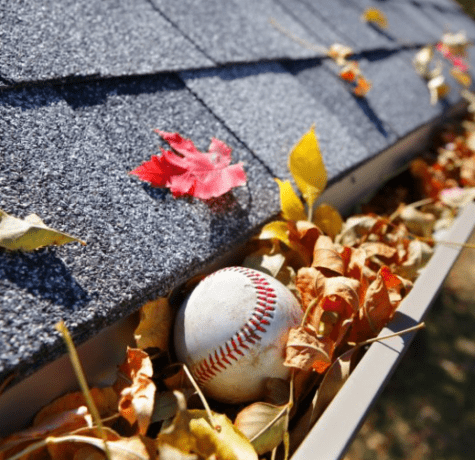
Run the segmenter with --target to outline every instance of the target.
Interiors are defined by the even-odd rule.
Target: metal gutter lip
[[[292,456],[290,460],[332,460],[341,459],[358,431],[366,416],[408,348],[415,334],[414,332],[372,344],[341,389]],[[461,251],[461,246],[439,244],[429,262],[417,279],[412,290],[402,302],[393,320],[381,332],[379,336],[385,336],[415,325],[422,321],[439,291],[443,282]],[[456,243],[465,243],[475,226],[475,203],[472,202],[464,208],[454,222],[445,240]]]

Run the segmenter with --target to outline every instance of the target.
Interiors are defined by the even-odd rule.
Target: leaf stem
[[[73,368],[90,412],[97,426],[99,434],[104,443],[104,451],[108,460],[112,460],[112,457],[108,447],[106,434],[104,430],[99,412],[90,392],[77,352],[70,334],[63,320],[59,322],[54,327],[61,333],[66,344],[71,362]]]
[[[312,222],[313,220],[313,202],[312,205],[308,204],[307,203],[308,211],[307,218],[308,222]]]
[[[311,301],[307,307],[304,315],[302,319],[300,327],[301,326],[302,328],[305,324],[311,311],[316,304],[318,300],[317,296],[316,298],[315,298]]]
[[[349,345],[356,347],[361,347],[372,343],[377,342],[388,339],[398,336],[400,336],[410,332],[424,328],[425,328],[425,324],[426,323],[422,322],[414,326],[395,333],[380,337],[376,337],[371,339],[366,340],[362,342],[356,343],[352,342],[352,343],[348,342],[348,346]]]
[[[271,16],[268,21],[273,27],[285,36],[290,39],[297,43],[304,48],[314,51],[318,53],[322,53],[326,55],[328,53],[328,49],[326,47],[314,44],[300,38],[296,36],[286,29]]]
[[[215,430],[219,432],[221,431],[221,427],[214,419],[212,412],[204,395],[193,377],[186,364],[182,364],[183,369],[199,396],[207,413],[213,428]]]

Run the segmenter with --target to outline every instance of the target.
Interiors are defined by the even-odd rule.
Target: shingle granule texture
[[[0,166],[1,208],[20,218],[34,211],[50,226],[76,235],[87,242],[86,248],[74,243],[58,248],[47,248],[31,254],[0,252],[0,343],[0,381],[9,372],[19,367],[22,372],[29,372],[47,351],[49,360],[58,354],[61,342],[52,326],[62,318],[81,341],[100,328],[133,311],[150,296],[164,295],[179,282],[184,280],[256,231],[258,225],[278,212],[278,197],[275,184],[269,172],[184,86],[176,77],[147,77],[131,83],[103,82],[51,89],[37,88],[12,91],[0,98],[0,145],[2,160]],[[158,151],[159,137],[151,131],[153,127],[186,133],[204,150],[213,135],[233,147],[233,162],[242,161],[248,174],[248,185],[210,203],[185,199],[174,199],[168,191],[150,188],[126,173]]]
[[[65,351],[53,324],[65,320],[77,344],[138,309],[147,300],[164,294],[232,252],[279,212],[279,194],[274,178],[289,179],[287,152],[314,123],[331,184],[335,182],[382,153],[409,134],[442,117],[460,101],[457,84],[448,98],[431,106],[425,82],[413,71],[411,60],[421,45],[438,40],[448,26],[453,33],[464,28],[469,38],[475,39],[475,25],[452,0],[387,1],[367,0],[231,0],[224,2],[205,0],[44,0],[40,1],[0,0],[0,209],[20,218],[35,212],[49,225],[88,241],[85,247],[75,243],[29,253],[0,251],[0,383],[12,373],[18,381]],[[206,149],[213,136],[232,146],[233,163],[243,161],[249,183],[209,203],[190,198],[175,199],[168,190],[149,187],[128,173],[166,145],[152,129],[178,132],[194,141],[200,149]],[[338,77],[339,68],[326,56],[325,47],[337,42],[354,47],[361,70],[374,86],[365,98],[355,98],[350,86]],[[378,7],[388,16],[389,28],[383,31],[359,18],[366,7]],[[285,30],[285,34],[269,23],[271,16]],[[468,54],[475,60],[473,48]]]

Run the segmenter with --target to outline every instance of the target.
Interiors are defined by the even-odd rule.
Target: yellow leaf
[[[214,430],[203,416],[190,421],[190,431],[197,437],[197,444],[199,452],[207,458],[214,454],[219,458],[225,460],[258,460],[257,454],[250,442],[232,423],[224,414],[214,414],[213,417],[219,426],[219,430]]]
[[[291,151],[288,164],[291,173],[309,208],[312,209],[315,201],[324,189],[327,183],[327,175],[323,160],[315,133],[315,127],[314,126],[306,133],[305,133]]]
[[[279,406],[262,402],[256,402],[240,411],[235,420],[235,426],[250,439],[252,444],[259,455],[272,451],[276,447],[283,441],[285,433],[287,429],[288,419],[287,421],[288,414],[286,410],[287,405]]]
[[[351,348],[336,359],[326,373],[321,383],[312,403],[313,409],[311,415],[311,419],[310,424],[313,424],[323,412],[336,395],[348,378],[351,372],[351,367],[353,355],[358,348]]]
[[[292,220],[296,221],[301,220],[305,220],[306,218],[305,212],[303,204],[295,192],[289,180],[283,182],[279,179],[275,179],[278,185],[279,185],[282,215],[283,218],[287,220]]]
[[[149,348],[158,348],[165,352],[168,348],[169,336],[173,320],[173,314],[167,298],[159,298],[144,304],[140,310],[140,322],[134,332],[134,337],[137,343],[137,347],[142,349]]]
[[[333,239],[335,238],[335,236],[341,232],[343,221],[337,209],[327,204],[322,204],[315,210],[314,219],[314,224],[322,230],[322,231]]]
[[[31,214],[22,220],[9,215],[0,209],[0,246],[9,250],[18,250],[31,251],[45,246],[56,245],[61,245],[75,241],[85,245],[86,243],[68,234],[54,230],[45,225],[41,219],[35,214]]]
[[[470,75],[468,73],[464,72],[458,68],[456,67],[452,67],[454,68],[450,69],[450,73],[459,83],[465,87],[470,87],[472,83],[472,79]]]
[[[258,239],[263,240],[271,240],[275,239],[280,241],[287,245],[291,249],[295,251],[307,262],[309,262],[307,252],[304,246],[298,242],[294,240],[290,239],[288,226],[287,222],[281,221],[274,221],[267,224],[262,228],[261,232],[258,237]]]
[[[388,26],[388,22],[385,14],[381,10],[374,8],[367,8],[362,15],[362,20],[368,22],[375,24],[382,29],[386,29]]]
[[[178,412],[172,422],[164,424],[157,438],[157,445],[159,450],[165,445],[178,449],[183,453],[198,453],[201,459],[215,457],[224,460],[258,460],[257,454],[249,441],[232,423],[225,415],[212,413],[214,428],[210,423],[207,412],[203,410],[186,410],[185,398],[180,392],[174,392],[177,398]]]
[[[271,239],[276,239],[291,247],[292,244],[289,238],[289,235],[287,223],[283,221],[274,221],[265,225],[262,229],[258,237],[261,240]]]
[[[279,252],[274,252],[272,248],[263,247],[257,251],[247,256],[243,261],[242,266],[258,270],[276,278],[286,262],[285,256]]]

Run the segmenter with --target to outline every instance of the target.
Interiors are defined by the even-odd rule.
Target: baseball
[[[289,369],[283,365],[286,341],[290,327],[299,325],[303,314],[298,301],[284,285],[272,277],[253,269],[242,267],[227,267],[210,275],[200,282],[180,307],[174,328],[174,342],[177,358],[188,365],[193,375],[205,394],[219,401],[230,403],[246,402],[262,398],[266,379],[272,377],[286,379],[289,375]]]

